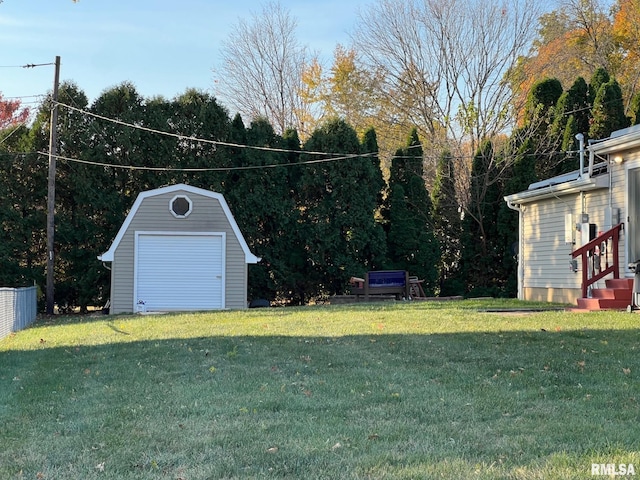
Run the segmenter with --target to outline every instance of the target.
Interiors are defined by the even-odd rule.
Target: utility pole
[[[54,313],[54,245],[55,223],[55,182],[56,172],[57,138],[58,94],[60,66],[60,56],[56,56],[55,63],[54,88],[53,86],[50,132],[48,173],[47,216],[47,265],[46,288],[46,313],[50,315]]]

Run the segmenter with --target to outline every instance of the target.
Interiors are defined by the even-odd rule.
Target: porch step
[[[632,289],[610,288],[605,288],[603,289],[594,289],[592,292],[592,297],[596,299],[614,299],[630,301],[632,297]]]
[[[617,279],[606,279],[605,284],[607,288],[623,289],[627,289],[632,290],[634,280],[631,278],[619,278]]]
[[[627,308],[630,304],[630,300],[605,299],[599,298],[581,298],[577,300],[578,308],[581,309],[590,311],[597,310],[614,309],[623,310]]]
[[[593,310],[616,309],[626,309],[632,303],[633,293],[633,279],[607,279],[605,282],[606,288],[598,288],[592,289],[592,298],[581,298],[577,300],[578,309],[591,311]]]

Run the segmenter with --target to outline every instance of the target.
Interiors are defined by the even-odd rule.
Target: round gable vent
[[[183,195],[175,195],[170,202],[170,210],[173,215],[177,218],[185,218],[191,213],[192,209],[192,202],[187,196]]]

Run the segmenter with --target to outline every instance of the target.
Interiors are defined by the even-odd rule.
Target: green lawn
[[[461,301],[369,304],[175,315],[67,317],[41,323],[0,341],[0,479],[216,479],[225,478],[386,479],[444,478],[459,479],[592,479],[592,463],[632,464],[640,476],[640,354],[639,315],[624,312],[574,313],[551,311],[516,313],[489,310],[525,305],[512,301]]]

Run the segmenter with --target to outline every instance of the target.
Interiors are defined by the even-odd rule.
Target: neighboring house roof
[[[262,259],[252,254],[222,194],[184,184],[178,184],[142,192],[138,196],[109,249],[97,258],[105,262],[113,262],[115,251],[125,234],[132,220],[135,216],[143,201],[147,198],[177,191],[183,191],[211,198],[218,200],[232,229],[240,244],[245,256],[245,263],[257,263]]]

